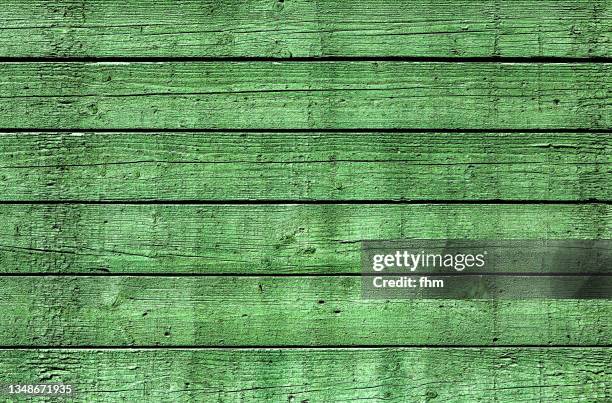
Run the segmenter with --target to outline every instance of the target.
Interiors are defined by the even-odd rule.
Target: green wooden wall
[[[99,402],[255,401],[301,403],[354,401],[417,402],[612,401],[612,302],[608,300],[361,300],[360,242],[369,239],[612,239],[612,3],[608,0],[431,0],[395,1],[369,0],[187,0],[183,1],[107,0],[4,0],[0,6],[0,358],[0,383],[69,383],[77,390],[74,401]],[[3,395],[0,400],[49,400]],[[594,274],[591,267],[563,274]]]

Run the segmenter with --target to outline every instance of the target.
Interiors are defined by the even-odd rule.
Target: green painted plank
[[[175,62],[167,63],[0,63],[0,128],[215,128],[250,129],[384,128],[455,128],[500,129],[579,128],[586,129],[609,128],[612,124],[609,96],[611,64],[422,63],[402,62],[291,62],[279,63],[257,62]]]
[[[231,1],[225,0],[149,1],[143,0],[80,2],[63,0],[54,2],[5,0],[0,11],[0,56],[73,57],[89,56],[236,57],[416,56],[467,57],[497,56],[528,57],[536,56],[575,57],[610,56],[612,14],[608,0],[567,0],[477,1],[413,0],[408,2],[373,0],[354,2],[346,0],[281,0]]]
[[[210,133],[30,133],[0,134],[0,175],[3,189],[0,195],[2,201],[64,200],[424,200],[612,200],[612,187],[606,186],[612,166],[612,135],[601,133],[556,133],[552,134],[504,133]]]
[[[432,239],[612,239],[612,206],[603,204],[562,205],[482,204],[356,205],[352,204],[326,205],[93,205],[68,204],[37,205],[0,205],[0,271],[6,273],[212,273],[274,274],[316,273],[320,274],[359,273],[361,240],[387,240],[417,238]],[[526,267],[520,271],[538,272],[540,268]],[[592,268],[585,267],[585,272],[593,272]]]
[[[609,346],[612,342],[612,300],[529,299],[517,300],[450,300],[420,299],[366,300],[361,297],[361,276],[323,276],[285,277],[218,276],[210,277],[54,276],[38,277],[0,277],[2,292],[0,299],[0,345],[8,346],[313,346],[392,345],[596,345]]]
[[[75,386],[77,400],[92,402],[125,401],[191,402],[196,401],[242,402],[247,401],[288,402],[322,402],[364,400],[396,402],[438,401],[442,402],[539,401],[556,402],[609,401],[612,378],[611,353],[610,348],[447,348],[431,349],[409,348],[377,348],[373,349],[228,349],[78,350],[0,350],[0,382],[63,382]]]

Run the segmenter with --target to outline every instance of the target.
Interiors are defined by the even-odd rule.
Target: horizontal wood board
[[[437,200],[541,200],[612,201],[612,186],[607,186],[612,170],[612,133],[531,133],[365,132],[347,132],[220,133],[216,132],[167,133],[0,133],[0,177],[4,188],[0,195],[0,201],[114,200],[133,201],[209,201],[264,200],[268,201]]]
[[[276,346],[449,345],[457,346],[494,345],[585,345],[610,346],[612,339],[611,323],[612,301],[603,299],[583,300],[568,299],[470,300],[401,299],[389,300],[366,300],[361,297],[362,285],[360,276],[252,277],[223,276],[217,277],[149,277],[115,276],[111,277],[36,276],[32,277],[0,277],[3,292],[0,301],[0,338],[7,347],[33,346]]]
[[[258,401],[308,402],[329,401],[350,401],[358,398],[376,401],[402,402],[409,401],[481,402],[492,401],[537,401],[574,402],[588,397],[590,401],[605,401],[610,399],[610,379],[612,371],[608,348],[439,348],[435,349],[409,348],[378,348],[374,349],[215,349],[200,350],[186,349],[70,350],[0,350],[0,382],[7,383],[22,380],[63,382],[74,386],[76,399],[92,402],[121,401],[161,401],[186,402],[205,400],[231,402]]]
[[[459,1],[429,0],[398,1],[364,0],[360,1],[336,0],[271,0],[239,1],[217,0],[157,1],[135,0],[79,1],[5,0],[0,11],[0,57],[252,57],[275,58],[308,57],[561,57],[605,57],[610,55],[612,10],[606,0],[583,1],[579,0]]]
[[[611,64],[565,63],[433,63],[411,62],[252,62],[159,62],[137,63],[115,62],[77,63],[0,63],[0,128],[97,129],[127,129],[134,128],[157,129],[205,128],[226,129],[432,129],[609,129],[612,125],[612,116],[610,102]]]
[[[32,273],[113,273],[272,274],[358,274],[360,269],[361,240],[442,239],[610,239],[612,234],[612,206],[605,204],[366,204],[268,204],[204,205],[182,204],[175,205],[125,204],[15,204],[0,206],[0,268],[3,273],[27,274]],[[539,272],[546,269],[517,265],[516,272]],[[583,267],[584,273],[606,270],[604,266],[599,268]],[[561,265],[558,270],[568,270]]]

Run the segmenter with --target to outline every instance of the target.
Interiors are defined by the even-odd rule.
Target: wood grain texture
[[[121,205],[44,204],[40,205],[0,205],[0,270],[5,273],[225,273],[257,274],[336,273],[360,273],[361,240],[433,239],[612,239],[612,206],[603,204],[565,205],[463,205],[457,204],[377,205]],[[524,267],[517,271],[540,272],[540,267]],[[585,272],[592,272],[593,268],[584,267]]]
[[[0,63],[0,128],[117,128],[199,128],[244,129],[391,128],[526,129],[555,128],[606,129],[612,126],[612,116],[609,99],[610,64],[421,63],[405,62],[292,62],[278,63],[256,62],[176,62],[166,63]]]
[[[30,133],[0,134],[0,177],[2,181],[1,201],[82,200],[146,200],[155,201],[190,200],[457,200],[612,200],[612,187],[606,185],[612,170],[612,135],[601,133],[360,133],[208,133]]]
[[[132,0],[122,1],[112,0],[91,2],[79,1],[5,0],[0,11],[0,56],[19,57],[151,57],[312,57],[345,56],[369,57],[384,56],[484,57],[493,56],[527,57],[536,56],[575,57],[610,56],[610,27],[612,23],[611,8],[606,0],[583,1],[579,0],[461,1],[450,2],[442,0],[393,1],[367,0],[356,2],[345,0],[273,0],[239,1],[217,0],[158,1]]]
[[[612,381],[612,300],[530,299],[363,300],[359,270],[362,239],[612,239],[610,109],[612,8],[607,0],[417,1],[280,0],[228,1],[6,0],[0,8],[0,229],[0,383],[63,382],[74,384],[82,401],[277,401],[309,403],[316,401],[610,401]],[[610,274],[611,268],[581,267],[581,273]],[[535,273],[541,268],[516,266],[519,271]],[[492,204],[458,204],[462,201],[488,201]],[[65,131],[31,133],[12,129]]]
[[[612,372],[609,348],[453,348],[425,349],[415,348],[377,349],[224,349],[196,350],[192,349],[116,350],[0,350],[0,381],[4,384],[27,379],[37,382],[62,382],[74,385],[79,400],[91,402],[126,401],[192,402],[201,401],[242,402],[247,401],[302,402],[320,402],[364,400],[398,402],[466,402],[510,401],[515,402],[545,401],[550,402],[609,401]]]
[[[274,277],[171,277],[98,276],[94,277],[50,276],[46,277],[0,277],[0,284],[3,291],[0,301],[0,343],[5,346],[252,346],[455,345],[594,345],[609,346],[612,342],[612,331],[609,319],[612,314],[612,300],[529,299],[521,300],[446,300],[424,299],[366,300],[361,298],[362,285],[360,276]]]

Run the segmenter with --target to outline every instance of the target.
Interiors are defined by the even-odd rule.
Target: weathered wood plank
[[[610,27],[612,23],[611,8],[606,0],[581,1],[577,0],[469,1],[419,0],[410,2],[373,0],[354,2],[346,0],[286,0],[267,1],[187,0],[179,3],[167,0],[153,2],[142,0],[85,2],[81,1],[33,1],[5,0],[0,11],[0,56],[71,57],[91,56],[104,57],[124,56],[239,57],[414,56],[469,57],[494,56],[529,57],[533,56],[576,57],[610,56]]]
[[[55,204],[51,205],[0,205],[0,271],[6,273],[208,273],[276,274],[281,273],[359,273],[361,240],[388,240],[412,238],[457,239],[612,239],[612,206],[603,204],[567,205],[431,205],[350,205],[108,205]],[[525,267],[521,271],[539,272],[541,268]],[[593,268],[584,267],[585,272],[592,272]]]
[[[376,348],[372,349],[235,349],[69,350],[0,350],[0,382],[4,384],[19,382],[61,382],[74,385],[79,400],[91,402],[104,401],[207,401],[240,402],[248,401],[319,402],[363,400],[399,402],[434,401],[454,402],[519,401],[548,401],[552,402],[609,401],[612,376],[610,349],[606,348],[441,348],[437,349],[403,348],[396,349]]]
[[[612,135],[600,133],[560,133],[554,134],[512,133],[506,134],[466,133],[212,133],[21,133],[0,135],[0,176],[2,180],[1,201],[80,200],[437,200],[612,200],[612,187],[606,186],[612,167]]]
[[[189,63],[1,63],[0,127],[9,128],[233,128],[277,129],[358,128],[473,128],[488,129],[571,128],[594,129],[612,127],[612,115],[609,100],[611,64],[426,63],[382,62],[296,62],[274,63],[250,62],[237,63],[205,62]]]
[[[523,300],[446,300],[422,299],[366,300],[361,298],[361,276],[271,277],[138,277],[124,276],[100,277],[47,276],[43,277],[0,277],[3,292],[0,298],[0,344],[7,346],[265,346],[438,345],[611,345],[612,331],[609,319],[612,314],[612,300],[527,299]]]

